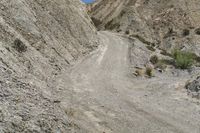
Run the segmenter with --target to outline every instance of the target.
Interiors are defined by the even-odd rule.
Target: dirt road
[[[101,133],[173,133],[200,133],[200,107],[198,101],[193,100],[188,97],[183,89],[181,88],[187,79],[187,76],[181,77],[177,76],[173,77],[162,76],[156,77],[150,79],[146,78],[136,78],[131,76],[128,51],[131,44],[125,39],[113,33],[105,32],[99,33],[102,40],[102,44],[98,50],[74,66],[70,72],[70,86],[73,91],[70,95],[71,101],[69,105],[69,98],[64,98],[62,102],[63,107],[67,110],[69,117],[75,121],[79,127],[86,129],[84,132]],[[63,93],[63,97],[70,94]]]

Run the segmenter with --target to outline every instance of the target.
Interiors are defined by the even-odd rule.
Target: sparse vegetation
[[[26,52],[27,51],[27,47],[20,39],[16,39],[14,42],[14,44],[13,48],[15,48],[19,53]]]
[[[69,117],[74,117],[76,111],[72,108],[69,108],[65,110],[66,115]]]
[[[159,60],[157,56],[158,55],[154,55],[150,57],[150,62],[153,64],[157,64]]]
[[[174,60],[175,62],[175,66],[178,68],[183,69],[187,69],[191,67],[193,65],[195,58],[193,53],[182,51],[178,50],[174,50],[173,55]]]
[[[153,60],[154,60],[156,59],[152,59],[156,57],[151,57],[150,62],[151,60],[152,64],[154,64],[155,68],[159,68],[163,70],[168,66],[166,65],[172,65],[176,67],[177,68],[182,69],[186,69],[190,68],[194,63],[195,65],[195,62],[200,62],[200,57],[193,53],[184,51],[181,51],[177,49],[175,49],[171,54],[167,52],[164,50],[161,51],[161,54],[171,57],[173,59],[162,59],[157,61],[157,63],[155,63],[155,65]]]
[[[106,29],[111,29],[109,30],[118,29],[120,28],[120,23],[114,23],[114,22],[113,18],[112,20],[108,22],[105,26]]]
[[[161,50],[160,54],[171,57],[173,56],[165,50],[161,49]]]
[[[135,75],[138,76],[144,76],[145,72],[144,69],[138,69],[135,71]]]
[[[163,60],[159,60],[158,63],[155,64],[155,68],[160,68],[158,69],[165,70],[167,67],[166,61],[165,63]]]
[[[200,57],[198,55],[194,54],[193,55],[196,62],[200,63]]]
[[[167,65],[174,65],[174,60],[172,59],[163,59],[159,60],[155,65],[154,64],[155,68],[160,68],[158,69],[165,70],[167,67]]]
[[[98,27],[102,22],[99,20],[93,17],[91,17],[92,20],[95,26]]]
[[[147,45],[152,46],[152,47],[155,46],[155,43],[150,42],[143,37],[137,34],[133,34],[129,36],[135,38],[136,38],[140,41]]]
[[[129,33],[130,35],[130,31],[128,30],[126,30],[125,33],[126,34],[128,35]]]
[[[200,28],[197,28],[195,31],[196,34],[199,35],[200,35]]]
[[[153,77],[153,68],[151,67],[146,67],[146,72],[145,72],[147,76],[152,77]]]
[[[155,48],[149,45],[147,45],[146,48],[151,51],[156,51]]]
[[[165,34],[163,38],[166,39],[164,38],[168,38],[174,36],[175,32],[174,32],[173,28],[169,28],[167,33]]]
[[[144,76],[153,77],[154,76],[153,72],[153,68],[148,66],[145,68],[138,69],[135,71],[135,75],[138,76]]]
[[[190,30],[186,29],[184,29],[182,34],[184,37],[189,35],[190,34]]]

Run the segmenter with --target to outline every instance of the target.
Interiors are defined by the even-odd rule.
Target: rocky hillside
[[[200,30],[200,26],[199,22],[200,18],[200,11],[199,13],[200,5],[200,1],[198,0],[145,0],[97,0],[97,2],[93,4],[88,7],[89,11],[94,22],[99,29],[104,29],[111,30],[123,33],[133,37],[137,37],[144,42],[148,42],[153,45],[157,44],[163,49],[169,50],[175,47],[178,47],[184,49],[196,51],[197,54],[199,54],[199,43],[200,35],[199,37]]]
[[[91,23],[90,17],[86,14],[85,5],[78,0],[1,0],[0,3],[0,79],[0,132],[8,133],[17,132],[70,132],[70,128],[73,124],[69,122],[65,112],[60,109],[59,102],[56,95],[56,91],[59,89],[66,89],[64,83],[60,81],[59,75],[64,75],[67,68],[75,62],[79,58],[96,48],[98,44],[98,40],[95,29]],[[59,80],[61,84],[55,84]]]
[[[191,76],[191,74],[196,78],[194,82],[189,82],[187,86],[188,91],[193,92],[199,92],[199,82],[199,78],[195,77],[198,72],[196,69],[190,71],[178,70],[170,64],[167,64],[166,71],[156,69],[155,65],[151,68],[146,66],[153,62],[149,59],[153,54],[171,61],[171,55],[161,55],[161,52],[168,52],[176,47],[186,50],[191,50],[200,56],[200,49],[199,45],[200,39],[200,11],[200,0],[98,0],[93,4],[87,7],[91,16],[87,15],[86,6],[78,0],[0,0],[0,133],[80,133],[128,132],[187,132],[199,131],[199,109],[196,104],[185,98],[186,92],[177,92]],[[97,32],[95,26],[100,30],[110,30],[119,33],[106,32]],[[155,78],[152,73],[155,67]],[[153,59],[160,61],[158,58]],[[141,78],[138,76],[141,73]]]

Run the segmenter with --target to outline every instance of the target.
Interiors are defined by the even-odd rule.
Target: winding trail
[[[177,86],[181,86],[186,80],[186,78],[172,77],[157,77],[150,79],[139,79],[131,77],[129,58],[128,52],[130,45],[129,41],[113,33],[107,32],[102,32],[98,34],[102,39],[102,44],[98,50],[76,65],[72,69],[70,72],[71,87],[73,90],[71,97],[70,109],[72,109],[74,113],[72,119],[81,127],[87,130],[86,132],[99,133],[200,133],[200,107],[195,102],[191,102],[190,99],[185,98],[186,94],[181,90],[176,90]],[[62,101],[63,108],[69,108],[69,104],[66,104],[68,99],[67,98]],[[67,94],[63,92],[63,96]]]

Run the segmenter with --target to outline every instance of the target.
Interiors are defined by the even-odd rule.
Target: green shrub
[[[194,61],[194,57],[192,53],[178,50],[174,50],[173,55],[175,62],[175,66],[178,68],[183,69],[187,69],[191,67],[193,65]]]
[[[149,67],[146,67],[146,72],[145,72],[147,76],[152,77],[153,77],[153,68]]]

